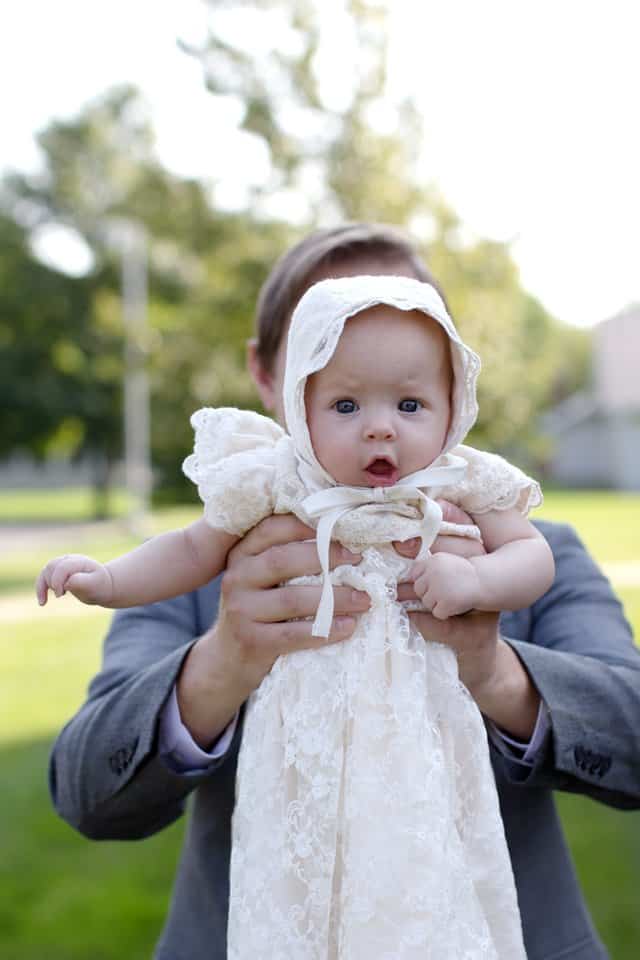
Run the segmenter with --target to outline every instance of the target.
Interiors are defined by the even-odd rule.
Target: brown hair
[[[318,280],[332,275],[330,268],[363,260],[373,260],[388,266],[401,264],[409,267],[416,279],[430,283],[441,293],[437,283],[419,257],[410,240],[395,228],[383,224],[347,223],[340,226],[314,231],[288,250],[274,265],[260,291],[256,311],[257,354],[264,369],[271,370],[285,329],[294,307],[306,289]]]

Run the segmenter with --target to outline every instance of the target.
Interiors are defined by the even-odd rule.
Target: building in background
[[[636,304],[598,325],[593,330],[593,381],[591,391],[574,394],[544,417],[544,428],[553,443],[553,452],[547,463],[547,476],[552,482],[569,487],[610,488],[624,490],[640,490],[640,304]]]

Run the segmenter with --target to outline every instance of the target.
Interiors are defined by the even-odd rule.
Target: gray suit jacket
[[[532,769],[490,749],[519,896],[528,960],[602,960],[608,956],[589,921],[552,798],[552,789],[579,792],[624,810],[640,807],[640,658],[617,600],[570,527],[539,523],[555,554],[557,576],[552,589],[529,609],[502,617],[501,627],[525,665],[550,710],[551,735]],[[234,799],[234,777],[242,724],[227,754],[205,773],[190,776],[173,773],[157,753],[157,720],[192,642],[215,620],[219,586],[214,583],[196,592],[170,601],[117,613],[105,643],[103,667],[90,686],[87,702],[59,735],[51,757],[50,784],[54,804],[62,817],[92,839],[133,839],[151,835],[179,817],[190,794],[193,804],[167,922],[156,952],[157,960],[225,960],[231,817]]]

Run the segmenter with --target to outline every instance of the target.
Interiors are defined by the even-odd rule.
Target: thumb
[[[106,600],[103,595],[105,585],[103,581],[102,571],[96,570],[86,572],[78,572],[73,574],[67,581],[65,585],[65,589],[70,592],[78,599],[86,603],[102,603]]]

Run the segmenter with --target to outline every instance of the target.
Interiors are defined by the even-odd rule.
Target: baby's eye
[[[413,413],[417,412],[422,405],[420,401],[416,399],[412,398],[407,398],[400,401],[398,407],[400,411],[409,413]]]
[[[337,401],[334,405],[335,410],[340,414],[349,414],[353,413],[357,410],[357,406],[356,402],[350,399],[343,399]]]

